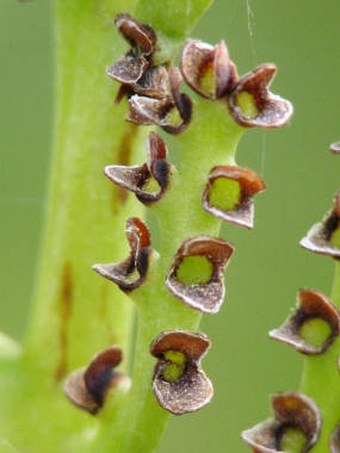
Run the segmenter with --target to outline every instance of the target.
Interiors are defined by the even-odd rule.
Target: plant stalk
[[[304,359],[303,372],[300,387],[300,391],[312,398],[320,409],[322,420],[322,426],[320,438],[314,448],[312,449],[313,453],[323,453],[329,450],[329,437],[339,420],[340,394],[340,385],[338,364],[338,360],[340,353],[340,338],[338,337],[328,350],[322,354],[317,356],[306,356]],[[336,261],[335,268],[335,272],[331,296],[331,300],[340,310],[340,263]]]
[[[159,406],[152,392],[152,378],[155,361],[149,351],[151,341],[163,331],[180,328],[191,331],[197,331],[202,315],[173,297],[165,285],[166,276],[178,248],[185,238],[203,234],[218,236],[221,222],[205,212],[202,206],[201,199],[209,172],[214,164],[235,164],[234,156],[237,144],[244,130],[233,121],[225,104],[198,99],[194,107],[194,117],[187,131],[175,138],[180,149],[180,160],[179,169],[173,175],[168,193],[153,208],[159,220],[161,235],[160,256],[153,261],[145,283],[132,296],[137,308],[138,316],[138,329],[131,388],[125,399],[121,399],[121,407],[112,412],[109,407],[105,408],[102,415],[104,419],[113,418],[112,423],[103,422],[93,450],[100,445],[125,453],[150,452],[156,448],[169,420],[169,413]],[[115,434],[109,427],[114,425]],[[169,154],[171,161],[171,148]]]

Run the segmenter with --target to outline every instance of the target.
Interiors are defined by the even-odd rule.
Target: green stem
[[[126,453],[148,452],[157,447],[170,415],[159,406],[151,390],[152,377],[155,360],[149,353],[149,347],[152,340],[162,331],[181,328],[193,331],[197,330],[202,315],[174,298],[165,287],[166,276],[175,254],[182,241],[188,237],[202,234],[219,235],[220,222],[204,211],[201,202],[202,195],[210,169],[216,164],[233,164],[236,146],[244,129],[234,123],[230,117],[226,105],[219,102],[200,100],[195,104],[193,121],[188,130],[176,138],[180,149],[181,157],[179,170],[173,177],[171,186],[164,198],[153,208],[160,222],[161,240],[160,257],[153,261],[146,283],[132,295],[138,309],[138,330],[131,390],[122,402],[119,415],[107,409],[101,414],[104,419],[114,418],[115,434],[108,428],[109,422],[102,424],[102,429],[99,433],[96,445],[110,445],[112,449]],[[169,152],[171,158],[171,148]]]
[[[47,209],[47,221],[34,306],[26,338],[22,360],[13,359],[6,375],[1,376],[0,384],[7,392],[3,402],[4,412],[0,421],[5,438],[13,441],[13,448],[33,450],[39,445],[49,445],[49,451],[111,451],[116,445],[119,452],[148,452],[158,443],[169,415],[158,407],[151,392],[151,379],[153,363],[148,351],[150,341],[162,330],[173,328],[197,329],[200,317],[172,297],[164,288],[165,272],[178,245],[185,236],[204,232],[216,235],[218,231],[217,221],[209,218],[199,205],[204,180],[215,160],[203,157],[199,166],[199,182],[189,164],[191,159],[184,157],[181,165],[183,174],[175,183],[172,198],[163,209],[166,220],[162,226],[177,233],[177,225],[174,221],[170,207],[183,190],[187,195],[187,204],[195,206],[189,218],[186,202],[182,202],[176,218],[183,218],[181,233],[174,242],[168,232],[163,239],[162,253],[164,257],[152,266],[148,283],[137,297],[139,325],[131,391],[111,399],[97,420],[71,406],[62,393],[62,382],[67,373],[88,363],[94,354],[113,343],[119,344],[125,352],[124,369],[128,369],[129,344],[132,334],[131,323],[132,307],[124,295],[92,272],[91,265],[96,262],[120,261],[128,252],[127,244],[121,240],[128,215],[140,216],[143,211],[135,199],[115,187],[102,176],[102,167],[112,163],[126,165],[144,160],[144,156],[137,157],[137,149],[144,153],[136,126],[123,122],[127,104],[113,108],[116,87],[108,79],[105,83],[104,69],[125,51],[113,31],[113,17],[123,10],[132,12],[136,1],[86,0],[55,0],[56,32],[56,113],[51,181]],[[180,1],[174,2],[179,20],[179,30],[174,39],[183,37],[212,0],[197,0],[193,4]],[[229,163],[241,129],[233,127],[224,105],[224,121],[229,127],[222,127],[224,139],[216,138],[212,149],[226,149]],[[202,144],[202,156],[211,151],[201,130],[201,140],[184,133],[179,143],[191,149]],[[93,435],[102,420],[97,437],[98,449],[89,443],[89,433]],[[208,127],[214,127],[215,119],[203,113]],[[160,27],[165,41],[170,39],[172,31]],[[193,125],[193,136],[201,129],[197,120]],[[160,299],[165,305],[172,304],[175,309],[164,311]],[[154,4],[154,11],[163,18],[162,12]],[[183,7],[188,13],[183,21]],[[5,384],[9,376],[11,386]],[[221,114],[221,105],[215,110]],[[37,432],[41,424],[45,428]]]
[[[128,214],[138,216],[143,211],[136,199],[115,187],[102,177],[102,167],[111,163],[127,165],[144,159],[143,155],[137,158],[134,151],[139,128],[123,121],[127,104],[113,108],[116,87],[110,80],[104,81],[104,69],[123,53],[122,40],[118,38],[112,24],[114,16],[123,10],[132,12],[136,4],[136,0],[125,2],[107,0],[93,1],[55,0],[56,30],[56,42],[57,98],[54,144],[53,168],[47,214],[47,224],[36,297],[36,302],[26,342],[27,356],[34,359],[37,366],[60,381],[68,371],[87,363],[90,357],[109,343],[118,343],[126,352],[128,343],[131,308],[123,295],[92,272],[91,265],[96,262],[106,262],[118,260],[128,252],[126,243],[121,240]],[[180,36],[185,35],[212,0],[201,0],[193,4],[185,21],[177,27]],[[177,13],[181,18],[187,4],[181,1],[176,3]],[[152,10],[151,20],[164,15],[160,13],[160,6],[155,4]],[[138,141],[139,152],[144,153],[143,141]],[[42,353],[49,349],[48,358]],[[143,16],[145,20],[153,25],[152,21]],[[138,7],[143,10],[143,0]]]
[[[209,8],[215,0],[164,0],[161,2],[158,0],[139,0],[136,10],[136,17],[143,23],[148,23],[159,33],[182,45],[183,41],[191,30],[193,30],[199,20]]]
[[[123,51],[117,45],[112,52],[116,39],[112,25],[112,20],[118,5],[106,0],[95,3],[91,0],[79,2],[56,0],[55,6],[56,24],[56,48],[57,98],[51,183],[47,213],[47,224],[36,296],[36,303],[26,342],[28,357],[34,355],[36,364],[40,362],[45,374],[52,374],[60,381],[68,371],[87,363],[90,357],[101,349],[112,343],[119,343],[126,349],[129,331],[126,327],[129,322],[131,307],[116,289],[108,286],[91,271],[91,264],[100,261],[119,259],[127,253],[127,246],[121,239],[127,214],[132,211],[137,215],[141,209],[132,197],[128,197],[112,186],[102,175],[103,166],[115,162],[127,164],[134,160],[134,147],[137,137],[137,128],[123,121],[125,107],[112,107],[116,88],[108,79],[105,83],[105,68]]]
[[[56,76],[56,112],[51,180],[46,215],[47,220],[34,306],[26,338],[23,359],[1,379],[2,409],[1,432],[19,450],[34,451],[39,446],[50,451],[78,451],[70,449],[69,444],[77,432],[96,423],[94,419],[74,408],[63,395],[62,382],[67,373],[87,364],[94,354],[113,343],[121,345],[128,357],[132,306],[121,292],[98,277],[90,268],[94,262],[119,260],[127,254],[128,246],[121,238],[128,214],[141,215],[142,209],[134,197],[125,195],[102,176],[103,166],[113,163],[127,164],[143,158],[135,155],[135,148],[144,154],[143,139],[139,141],[137,127],[124,122],[125,106],[113,107],[117,85],[105,78],[105,68],[123,53],[122,40],[117,40],[113,24],[113,17],[120,10],[119,3],[109,0],[93,1],[55,0]],[[124,1],[124,7],[132,8],[135,2],[131,0],[128,5]],[[9,378],[14,387],[8,385]]]
[[[336,260],[335,268],[335,272],[332,289],[331,296],[333,302],[340,310],[340,262]]]
[[[340,416],[339,412],[340,402],[340,383],[338,365],[338,360],[340,353],[340,339],[339,337],[325,353],[317,356],[306,356],[304,360],[304,364],[300,390],[304,393],[312,398],[318,406],[321,412],[322,422],[322,428],[321,435],[315,447],[312,449],[313,453],[323,453],[329,450],[329,438],[331,433],[339,421]],[[335,274],[331,296],[332,301],[340,310],[340,263],[336,262]]]
[[[155,207],[155,211],[159,218],[162,235],[162,255],[171,257],[186,237],[202,234],[218,235],[221,223],[203,210],[201,200],[210,170],[217,165],[235,165],[235,152],[240,137],[244,130],[230,117],[227,107],[223,102],[214,102],[202,99],[198,99],[193,108],[193,119],[188,130],[177,138],[180,155],[179,168],[169,193],[161,204]],[[171,263],[166,262],[166,267]]]

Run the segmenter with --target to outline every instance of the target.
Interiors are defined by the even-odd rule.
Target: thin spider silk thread
[[[250,0],[246,0],[247,25],[248,32],[249,36],[249,43],[253,61],[253,64],[256,68],[258,59],[256,50],[255,46],[254,33],[254,25],[255,21],[254,16],[254,12],[251,6]],[[260,174],[263,179],[265,175],[266,151],[267,147],[267,143],[265,131],[261,131],[261,144],[260,165],[259,163],[260,169]]]
[[[254,39],[254,13],[251,6],[250,1],[251,0],[246,0],[247,21],[247,25],[249,36],[249,41],[254,65],[257,65],[257,53],[255,48]]]

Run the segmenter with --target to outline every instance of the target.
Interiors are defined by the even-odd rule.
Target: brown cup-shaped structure
[[[167,132],[173,134],[178,134],[187,128],[190,122],[192,114],[192,102],[188,95],[180,92],[181,76],[177,68],[171,68],[168,72],[170,89],[170,95],[159,99],[135,95],[129,99],[129,110],[127,120],[137,124],[152,125],[157,125]],[[173,122],[170,117],[170,113],[175,109],[179,116],[179,121]]]
[[[125,95],[129,97],[135,93],[160,99],[166,96],[168,88],[168,75],[165,66],[154,66],[152,60],[156,45],[156,35],[152,28],[147,25],[143,25],[127,14],[119,14],[116,18],[115,23],[118,30],[123,36],[127,42],[131,45],[131,49],[120,59],[107,70],[107,75],[122,84],[115,101],[119,102]]]
[[[340,451],[340,424],[336,425],[336,426],[331,434],[329,442],[330,452],[331,453],[339,453]]]
[[[161,137],[154,132],[150,132],[149,139],[149,150],[148,161],[142,165],[129,166],[115,165],[107,166],[104,171],[106,176],[116,184],[123,188],[135,193],[136,197],[145,205],[151,204],[161,199],[167,190],[169,182],[171,170],[171,165],[166,161],[167,149],[165,144]],[[158,191],[149,191],[146,187],[150,180],[155,180],[158,186]]]
[[[149,27],[143,25],[127,14],[120,14],[116,16],[115,23],[118,30],[123,36],[127,42],[131,45],[131,50],[122,58],[108,69],[107,74],[114,79],[122,84],[131,85],[137,84],[150,65],[148,58],[153,52],[156,40],[156,36],[153,30]]]
[[[272,330],[269,334],[271,338],[283,342],[292,346],[297,350],[305,354],[312,355],[320,354],[327,350],[338,336],[340,331],[340,319],[339,312],[327,297],[320,292],[312,289],[301,289],[298,296],[299,300],[299,305],[295,312],[293,312],[280,328]],[[305,323],[317,319],[325,321],[329,326],[329,334],[322,343],[317,345],[309,343],[301,334],[301,329]]]
[[[236,71],[235,65],[230,61],[227,46],[223,40],[215,46],[203,42],[199,40],[192,39],[187,42],[183,49],[180,64],[180,68],[183,76],[187,84],[195,91],[202,96],[209,99],[217,99],[223,97],[233,88],[238,77]]]
[[[149,258],[152,251],[149,231],[146,225],[138,218],[132,217],[127,220],[126,232],[131,251],[129,257],[122,262],[109,264],[96,264],[92,267],[98,274],[111,281],[117,284],[122,291],[128,292],[138,288],[144,281],[147,274],[149,263]]]
[[[321,427],[321,419],[319,410],[312,399],[298,392],[272,395],[272,405],[275,417],[257,425],[250,429],[243,432],[242,437],[245,442],[251,446],[256,453],[281,453],[284,451],[281,443],[290,430],[299,432],[303,439],[303,444],[299,453],[305,453],[309,451],[316,442],[319,436]]]
[[[336,142],[335,142],[330,145],[330,152],[334,154],[340,154],[340,141]]]
[[[179,330],[162,332],[153,342],[150,347],[151,354],[158,359],[154,372],[153,381],[153,390],[158,401],[161,406],[168,411],[176,415],[180,415],[198,410],[210,402],[213,396],[213,388],[210,381],[201,368],[201,361],[210,346],[210,341],[206,336],[200,333],[195,333]]]
[[[215,313],[219,310],[225,295],[224,276],[224,272],[231,256],[234,250],[233,246],[224,240],[209,236],[204,235],[186,239],[177,252],[174,263],[170,270],[166,280],[166,285],[168,289],[175,297],[194,309],[207,313]],[[181,266],[186,259],[200,257],[206,260],[206,263],[211,267],[211,271],[204,281],[182,282],[179,275]]]
[[[146,96],[157,99],[163,99],[168,95],[169,79],[168,73],[167,69],[163,66],[157,66],[149,68],[132,88],[134,93],[142,96]]]
[[[134,58],[129,55],[118,61],[115,65],[108,69],[107,73],[109,76],[122,84],[114,103],[119,103],[121,99],[125,96],[129,97],[135,94],[146,96],[157,99],[162,99],[166,97],[168,93],[168,73],[165,67],[161,66],[154,67],[150,67],[143,57]]]
[[[291,103],[277,95],[272,94],[269,90],[270,85],[276,73],[277,69],[275,65],[271,64],[263,64],[241,78],[236,85],[236,87],[231,93],[228,99],[229,108],[235,120],[240,124],[246,127],[250,127],[273,128],[280,127],[287,123],[293,112],[293,108]]]
[[[316,224],[309,230],[307,234],[300,242],[301,246],[315,253],[327,255],[340,260],[340,191],[336,193],[334,201],[334,206],[333,210],[326,214],[326,215],[322,222]]]
[[[229,57],[228,50],[223,40],[215,47],[197,40],[189,40],[183,49],[180,66],[183,76],[190,87],[202,96],[209,99],[216,99],[225,98],[227,102],[232,115],[237,122],[243,126],[248,127],[274,128],[279,127],[287,123],[293,112],[292,103],[270,92],[269,88],[277,70],[274,64],[264,64],[258,67],[253,71],[239,78],[236,67]]]
[[[136,57],[133,55],[127,54],[119,60],[107,70],[107,75],[122,84],[129,85],[135,85],[142,77],[145,72],[149,66],[149,64],[143,55]]]
[[[121,13],[116,16],[115,21],[115,25],[118,30],[123,36],[126,41],[130,44],[132,49],[139,50],[139,52],[146,56],[150,56],[153,52],[155,47],[156,41],[156,35],[153,29],[148,25],[142,24],[128,14],[124,13]]]
[[[92,414],[96,414],[103,405],[106,396],[110,389],[117,387],[123,380],[127,385],[129,382],[129,378],[114,370],[122,360],[122,353],[119,347],[113,346],[106,349],[94,357],[88,367],[77,370],[70,374],[67,378],[64,384],[64,392],[71,402],[78,407]]]
[[[254,210],[254,206],[252,198],[256,193],[266,190],[265,184],[255,172],[245,168],[234,166],[216,166],[211,171],[208,177],[208,182],[203,194],[202,200],[204,209],[208,212],[221,220],[249,228],[253,228]],[[218,183],[222,182],[235,181],[238,187],[238,199],[233,201],[233,206],[227,206],[220,206],[213,200],[212,193]],[[225,193],[225,198],[228,198],[229,193]]]

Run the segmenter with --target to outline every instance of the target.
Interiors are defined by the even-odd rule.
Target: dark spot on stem
[[[138,126],[134,124],[128,124],[126,130],[121,139],[118,149],[117,164],[122,165],[129,165],[130,163],[131,155],[133,144],[137,134]]]
[[[118,148],[117,159],[115,159],[118,165],[129,165],[131,160],[131,156],[133,147],[137,134],[138,130],[138,125],[129,122],[121,138]],[[128,196],[128,192],[121,188],[113,187],[113,210],[116,214],[118,203],[122,205],[126,203]]]
[[[109,319],[110,319],[109,314],[109,310],[108,303],[111,302],[112,304],[112,300],[109,300],[110,296],[109,291],[109,286],[105,284],[102,286],[101,295],[99,308],[100,310],[100,317],[102,320],[102,324],[107,334],[108,344],[113,344],[117,343],[117,341],[113,331],[112,330]]]
[[[69,323],[72,311],[72,306],[74,291],[74,284],[73,273],[71,263],[67,261],[64,263],[61,274],[60,285],[58,296],[58,302],[57,307],[60,318],[59,331],[60,359],[55,374],[55,379],[60,382],[67,373],[67,360],[68,338],[68,331]]]

